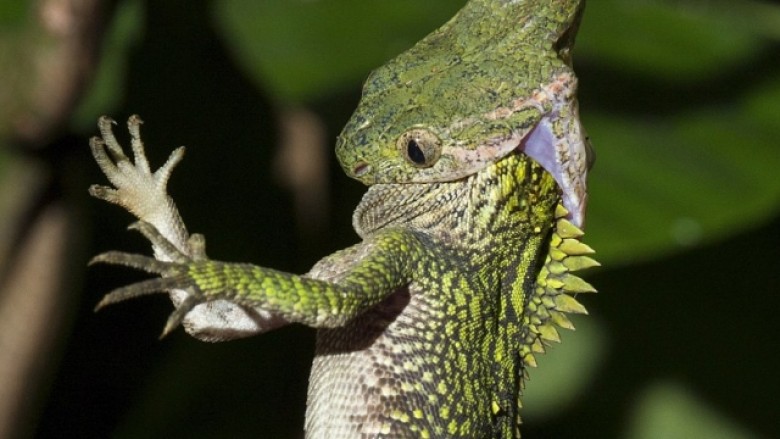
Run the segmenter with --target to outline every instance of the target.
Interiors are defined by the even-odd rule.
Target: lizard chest
[[[311,373],[307,414],[307,437],[424,437],[424,431],[436,437],[490,437],[496,421],[490,405],[497,391],[494,366],[483,358],[483,351],[499,319],[485,317],[486,306],[475,306],[484,289],[498,287],[498,280],[476,275],[468,265],[447,263],[441,258],[432,258],[426,270],[439,273],[394,292],[381,303],[343,327],[318,330],[317,349]],[[453,271],[456,264],[461,271]]]

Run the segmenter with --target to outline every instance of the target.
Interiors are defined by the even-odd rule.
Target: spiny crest
[[[574,329],[573,323],[566,317],[566,313],[587,314],[586,308],[572,296],[578,293],[596,293],[595,288],[585,281],[571,273],[572,272],[599,266],[598,262],[588,256],[596,252],[581,241],[584,232],[566,219],[568,212],[562,205],[558,205],[555,212],[556,226],[550,240],[548,255],[537,277],[536,286],[523,317],[523,327],[527,329],[524,333],[520,353],[524,366],[536,367],[535,353],[545,353],[545,345],[551,342],[561,342],[556,326],[567,329]]]

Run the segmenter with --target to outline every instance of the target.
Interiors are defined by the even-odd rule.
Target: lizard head
[[[472,1],[449,22],[413,47],[371,74],[364,85],[362,99],[337,141],[336,152],[345,173],[367,184],[384,183],[424,183],[450,181],[470,176],[515,150],[523,150],[553,174],[561,187],[565,204],[579,225],[584,214],[585,180],[588,165],[589,147],[579,123],[576,105],[576,80],[570,66],[570,51],[582,9],[579,0],[560,0],[556,2],[518,2],[520,9],[500,12],[497,8],[510,8],[515,3]]]

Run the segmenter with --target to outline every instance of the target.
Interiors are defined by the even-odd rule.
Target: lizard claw
[[[202,302],[202,298],[198,295],[194,294],[191,292],[170,315],[160,336],[160,339],[164,338],[171,332],[181,325],[188,313],[196,306]]]
[[[163,275],[169,272],[174,263],[157,260],[147,256],[116,251],[110,251],[98,255],[94,257],[89,261],[88,265],[93,265],[99,263],[103,263],[115,265],[120,265],[141,270],[153,274]]]
[[[116,189],[114,189],[108,186],[100,185],[95,184],[90,186],[88,190],[89,194],[94,197],[108,202],[114,204],[121,204],[121,197]]]
[[[167,292],[174,289],[186,290],[188,295],[170,315],[160,338],[164,337],[179,326],[194,307],[207,300],[193,279],[187,275],[188,266],[185,262],[191,262],[182,255],[182,261],[167,262],[141,255],[115,251],[110,251],[96,256],[88,264],[103,263],[126,266],[162,276],[161,277],[145,280],[115,289],[104,296],[96,306],[94,310],[96,312],[107,306],[142,296]],[[145,235],[150,231],[159,234],[150,224],[138,222],[138,227]]]
[[[179,250],[151,224],[141,220],[129,225],[129,229],[138,231],[151,241],[154,246],[160,249],[171,258],[171,262],[158,260],[147,256],[117,251],[110,251],[97,255],[90,261],[89,265],[100,263],[126,266],[161,276],[161,277],[138,282],[124,287],[118,288],[105,295],[95,307],[96,312],[106,306],[141,296],[165,292],[175,289],[182,289],[187,291],[188,295],[171,314],[162,333],[161,339],[178,327],[193,308],[205,300],[204,295],[191,278],[187,276],[188,264],[196,260],[205,260],[205,238],[198,234],[191,236],[190,242],[195,250],[195,258],[191,258]]]
[[[181,289],[180,279],[176,278],[161,277],[138,282],[127,286],[118,288],[105,295],[97,305],[93,311],[97,312],[106,306],[142,296],[158,293],[164,293],[173,289]]]
[[[168,290],[176,309],[170,317],[163,332],[163,336],[179,326],[188,317],[185,324],[187,331],[199,338],[208,339],[231,337],[220,335],[223,328],[232,334],[232,326],[259,327],[258,317],[236,304],[219,300],[222,291],[203,291],[188,271],[211,266],[206,254],[204,236],[197,234],[189,235],[172,199],[167,195],[167,184],[173,170],[184,157],[185,150],[183,146],[174,150],[163,165],[156,170],[151,170],[141,137],[141,119],[134,114],[126,121],[130,136],[129,153],[120,145],[113,132],[117,123],[105,115],[98,120],[99,136],[93,137],[89,142],[92,155],[110,183],[105,185],[92,185],[88,191],[94,197],[123,207],[141,221],[131,225],[130,229],[138,231],[151,241],[156,259],[119,252],[109,252],[95,257],[89,264],[102,263],[122,265],[159,275],[159,279],[154,279],[112,291],[101,300],[96,309],[139,296]],[[212,305],[201,307],[189,314],[197,305],[207,301],[218,301]]]

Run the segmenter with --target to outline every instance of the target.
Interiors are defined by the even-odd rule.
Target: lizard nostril
[[[369,164],[366,162],[361,161],[357,163],[353,169],[353,172],[356,177],[360,177],[364,175],[369,172],[371,168]]]

